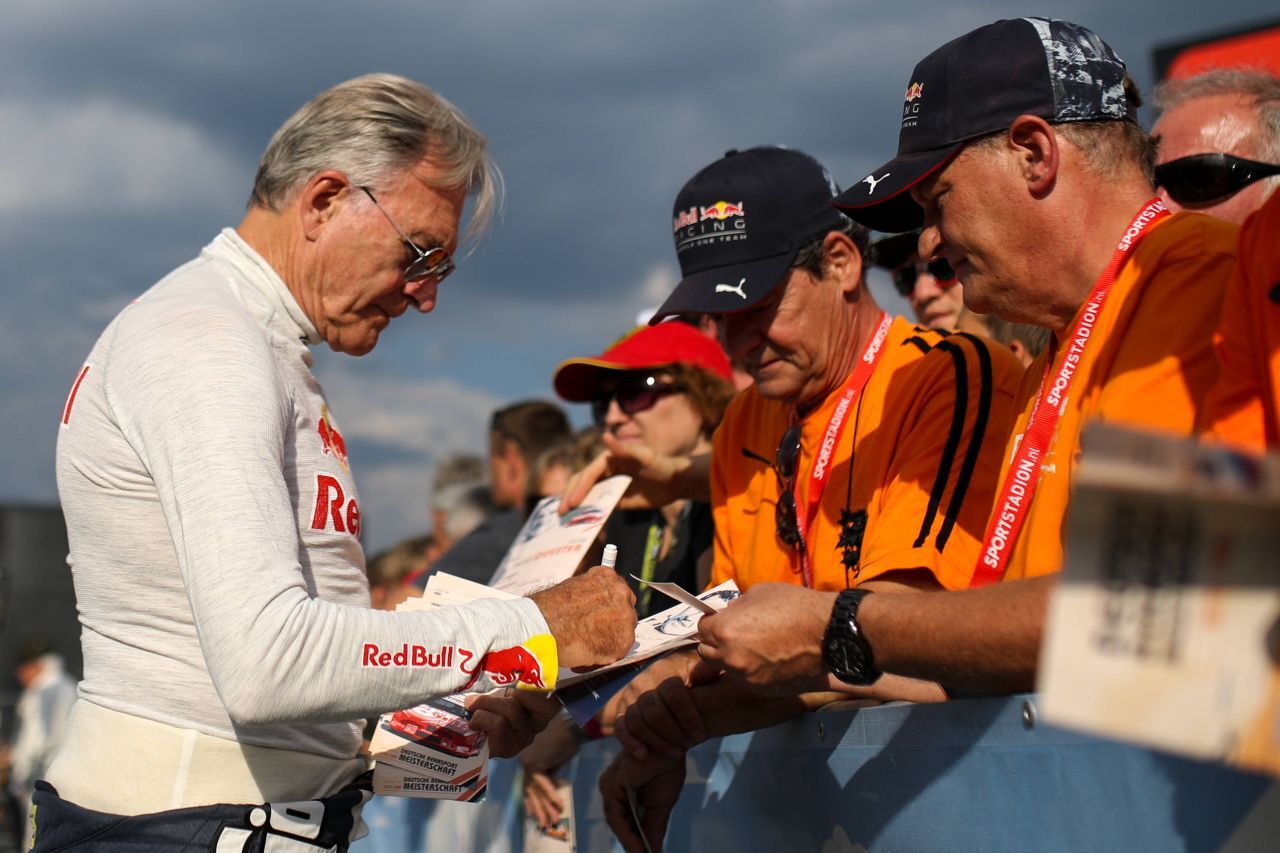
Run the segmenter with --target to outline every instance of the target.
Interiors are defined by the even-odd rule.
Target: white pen
[[[612,568],[616,567],[617,556],[618,550],[616,545],[611,543],[605,545],[601,561],[601,565],[605,567]]]

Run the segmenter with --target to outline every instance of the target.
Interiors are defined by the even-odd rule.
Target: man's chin
[[[336,352],[356,357],[366,355],[374,349],[378,340],[378,332],[374,331],[372,335],[353,340],[337,340],[329,342],[330,348]]]
[[[766,369],[762,371],[752,371],[751,374],[760,395],[766,399],[788,403],[794,403],[798,397],[801,387],[794,377],[776,369]]]

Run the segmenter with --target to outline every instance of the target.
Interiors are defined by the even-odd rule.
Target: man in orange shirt
[[[1280,193],[1273,193],[1268,202],[1246,220],[1239,243],[1239,262],[1223,302],[1221,318],[1215,340],[1221,375],[1208,397],[1202,422],[1208,436],[1252,450],[1280,447],[1280,237]]]

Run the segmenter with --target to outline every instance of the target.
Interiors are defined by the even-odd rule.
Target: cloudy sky
[[[689,176],[729,148],[782,142],[815,154],[844,185],[888,159],[896,146],[896,116],[914,62],[946,40],[997,18],[1045,12],[1015,3],[803,0],[728,3],[477,0],[473,2],[226,0],[214,3],[65,0],[8,0],[0,8],[0,411],[0,501],[56,502],[53,462],[56,421],[77,368],[108,320],[135,296],[240,217],[261,149],[280,122],[315,93],[346,78],[373,71],[399,72],[433,86],[461,107],[488,136],[509,190],[504,214],[444,287],[435,313],[397,320],[373,354],[359,359],[318,352],[318,373],[346,435],[364,506],[368,545],[375,550],[424,528],[432,459],[456,450],[482,451],[488,411],[518,398],[551,395],[550,374],[562,358],[596,353],[674,285],[677,274],[669,227],[673,195]],[[1053,14],[1087,24],[1113,44],[1145,89],[1152,83],[1152,46],[1249,24],[1276,13],[1267,0],[1164,0],[1158,3],[1077,0],[1054,3]]]

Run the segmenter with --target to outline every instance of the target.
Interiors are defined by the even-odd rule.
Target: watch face
[[[846,668],[849,674],[860,683],[864,683],[867,677],[868,663],[867,656],[862,644],[855,639],[851,639],[846,648]]]

